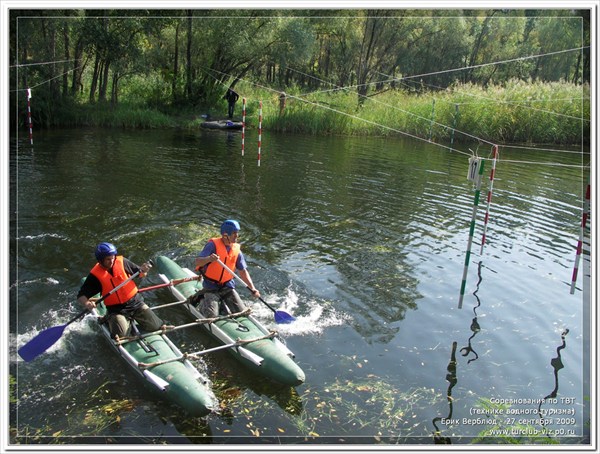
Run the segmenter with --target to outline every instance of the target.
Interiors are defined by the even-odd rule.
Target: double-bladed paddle
[[[273,312],[276,323],[281,324],[287,324],[292,322],[296,320],[296,318],[290,314],[282,310],[276,310],[263,299],[260,297],[257,298],[264,304]],[[230,273],[242,284],[249,290],[251,290],[247,283],[242,280],[241,278],[219,259],[217,259],[218,263],[226,270]]]
[[[48,328],[41,332],[18,350],[18,353],[22,359],[28,362],[36,358],[47,350],[59,340],[67,326],[76,321],[82,318],[89,312],[85,309],[65,324]],[[119,289],[124,285],[134,279],[140,274],[141,270],[131,276],[95,302],[97,304],[101,302]]]

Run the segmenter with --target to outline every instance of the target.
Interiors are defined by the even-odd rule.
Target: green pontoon
[[[210,387],[210,382],[182,353],[164,333],[137,333],[128,338],[116,340],[111,338],[107,323],[101,323],[101,329],[104,336],[112,347],[125,361],[136,374],[140,376],[152,389],[164,399],[184,409],[192,416],[204,416],[210,413],[216,405],[216,399]],[[106,312],[105,306],[101,303],[94,311],[98,317],[104,316]]]
[[[294,355],[278,338],[276,333],[268,331],[260,322],[246,311],[236,317],[222,318],[210,323],[198,323],[209,335],[222,345],[233,345],[228,350],[236,359],[258,374],[284,385],[295,386],[302,384],[306,378],[303,371],[294,360]],[[180,267],[177,263],[165,256],[159,256],[155,262],[161,278],[165,283],[178,279],[196,276],[191,270]],[[198,291],[199,281],[182,283],[169,287],[178,301],[183,301]],[[203,316],[194,305],[187,303],[182,303],[185,309],[197,320],[202,320]]]

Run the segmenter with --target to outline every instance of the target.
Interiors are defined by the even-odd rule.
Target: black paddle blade
[[[18,353],[24,361],[29,362],[46,351],[60,339],[67,325],[67,324],[49,328],[41,332],[26,344],[19,349]]]
[[[280,310],[276,310],[274,316],[276,323],[281,324],[287,324],[291,323],[296,320],[296,318],[290,314],[284,311]]]

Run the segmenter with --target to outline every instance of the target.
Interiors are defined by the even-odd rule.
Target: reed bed
[[[502,86],[457,85],[441,91],[421,91],[389,90],[359,98],[354,90],[327,91],[304,95],[298,90],[290,89],[285,109],[281,112],[279,106],[278,92],[245,85],[238,87],[239,95],[247,99],[246,122],[249,128],[258,128],[259,100],[263,103],[262,130],[298,134],[354,136],[388,136],[409,135],[436,142],[484,140],[496,143],[575,144],[586,143],[590,133],[590,89],[588,85],[576,85],[564,82],[548,83],[514,80]],[[126,128],[174,128],[197,129],[203,120],[202,114],[211,113],[213,118],[226,118],[227,105],[220,99],[217,105],[203,107],[189,106],[184,110],[165,104],[158,109],[156,101],[150,106],[141,102],[122,102],[115,108],[108,103],[86,104],[73,104],[61,107],[54,118],[43,118],[42,124],[46,126],[92,126]],[[241,120],[242,104],[241,98],[235,109],[235,119]]]
[[[416,94],[403,91],[387,91],[364,99],[361,107],[357,108],[357,96],[339,92],[308,98],[290,97],[283,115],[279,114],[278,105],[273,101],[266,103],[264,109],[273,113],[265,116],[263,128],[279,131],[315,134],[354,135],[410,135],[434,141],[470,141],[474,138],[503,143],[545,143],[568,144],[581,143],[583,137],[589,137],[590,115],[589,87],[564,83],[538,83],[513,81],[504,87],[492,86],[486,88],[472,85],[458,85],[446,90]]]

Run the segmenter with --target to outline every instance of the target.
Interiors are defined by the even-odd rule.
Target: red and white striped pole
[[[243,98],[242,103],[242,131],[241,135],[242,139],[241,146],[241,152],[242,156],[244,156],[245,148],[244,150],[245,144],[245,136],[246,116],[246,98]]]
[[[31,93],[31,89],[27,87],[27,98],[28,114],[29,132],[30,144],[33,145],[32,130],[32,125],[31,110],[30,105]]]
[[[590,204],[590,184],[588,183],[586,191],[586,197],[584,203],[580,234],[579,240],[577,246],[575,263],[572,276],[571,288],[570,289],[570,294],[574,294],[578,272],[582,249],[584,236],[584,232],[586,227]]]
[[[260,166],[261,162],[261,154],[262,134],[262,101],[260,101],[259,104],[259,114],[258,135],[258,166]]]
[[[486,235],[489,218],[489,212],[492,196],[494,179],[495,175],[496,164],[498,156],[498,145],[493,145],[493,153],[492,168],[490,174],[490,184],[489,189],[487,195],[487,203],[482,236],[480,254],[482,254],[486,239]]]

